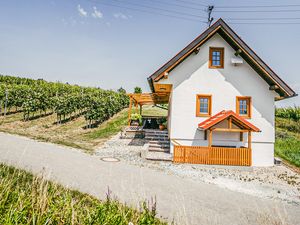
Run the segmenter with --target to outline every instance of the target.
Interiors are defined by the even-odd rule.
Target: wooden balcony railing
[[[190,146],[174,145],[174,162],[177,163],[205,164],[214,165],[222,165],[243,166],[251,166],[251,161],[252,157],[250,148],[236,148],[214,147]]]

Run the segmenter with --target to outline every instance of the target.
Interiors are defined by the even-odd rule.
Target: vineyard
[[[86,127],[90,129],[93,125],[101,123],[128,106],[128,98],[123,91],[117,92],[109,90],[105,90],[98,88],[90,88],[56,82],[47,82],[43,80],[35,80],[31,79],[0,75],[0,115],[5,116],[12,113],[23,113],[23,120],[26,121],[55,113],[57,120],[57,124],[60,124],[77,117],[83,115],[86,121]]]

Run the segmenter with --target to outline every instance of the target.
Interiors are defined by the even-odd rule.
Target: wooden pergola
[[[128,126],[130,126],[131,118],[132,106],[135,106],[136,112],[138,112],[138,105],[140,108],[139,113],[142,114],[142,109],[143,105],[148,105],[167,104],[169,101],[169,99],[172,88],[172,85],[168,84],[155,84],[154,87],[155,92],[153,93],[132,93],[127,95],[131,98],[130,99],[128,115]]]

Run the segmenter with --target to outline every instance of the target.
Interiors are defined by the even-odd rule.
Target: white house
[[[270,166],[274,165],[274,153],[275,131],[274,117],[275,101],[295,96],[297,94],[258,56],[221,18],[181,51],[149,77],[148,81],[152,91],[151,96],[155,103],[163,102],[167,99],[169,104],[168,129],[171,142],[170,151],[176,162],[235,165]],[[143,99],[147,98],[145,94]]]

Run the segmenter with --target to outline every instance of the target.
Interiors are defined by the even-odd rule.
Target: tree
[[[137,93],[142,93],[142,88],[140,87],[135,87],[134,89],[134,93],[139,94]]]
[[[120,87],[117,91],[117,92],[122,94],[126,94],[126,90],[122,87]]]

